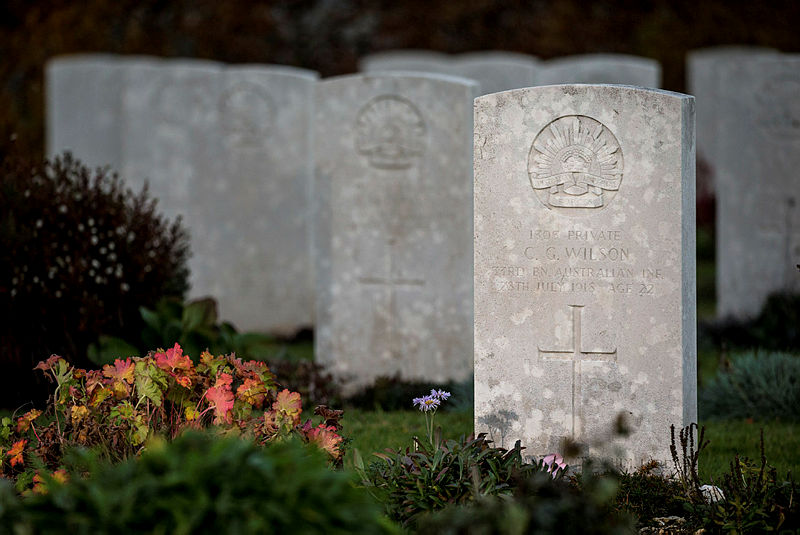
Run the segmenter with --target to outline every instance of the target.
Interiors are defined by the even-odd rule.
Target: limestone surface
[[[767,48],[740,46],[720,46],[696,50],[689,53],[687,59],[687,84],[688,92],[695,97],[697,118],[696,122],[697,152],[698,162],[704,166],[704,183],[699,183],[701,177],[698,173],[698,198],[702,195],[714,195],[715,187],[715,175],[719,166],[719,142],[725,133],[719,130],[721,109],[722,89],[719,72],[725,63],[736,62],[743,58],[775,54],[775,50]],[[735,84],[732,90],[739,86]]]
[[[470,162],[472,131],[472,100],[477,85],[464,79],[431,75],[379,73],[327,79],[317,84],[314,126],[316,155],[315,183],[317,308],[315,340],[317,358],[353,388],[365,385],[382,375],[436,381],[467,378],[471,374],[472,284],[471,256],[472,172]]]
[[[92,168],[108,166],[114,171],[119,171],[121,162],[121,142],[119,129],[121,104],[122,72],[120,64],[114,56],[101,54],[87,54],[83,55],[61,56],[49,61],[45,71],[46,99],[46,141],[48,158],[69,151],[83,163]]]
[[[653,88],[660,87],[661,79],[661,67],[657,61],[643,57],[620,54],[587,54],[562,57],[543,62],[538,77],[538,85],[568,84],[572,83],[605,84],[622,84]]]
[[[511,446],[519,438],[529,454],[538,457],[561,450],[566,437],[585,445],[585,453],[602,453],[631,468],[652,458],[667,462],[670,425],[678,427],[696,421],[696,332],[694,174],[694,98],[676,93],[615,85],[564,85],[523,89],[479,97],[475,102],[474,173],[475,432],[486,432],[500,445]],[[632,431],[627,437],[613,434],[621,422]]]
[[[152,58],[125,59],[122,105],[123,158],[122,175],[137,189],[147,182],[163,213],[171,217],[182,216],[191,236],[191,297],[213,296],[219,300],[221,318],[241,329],[289,334],[313,322],[313,282],[311,254],[310,196],[313,154],[311,138],[312,94],[317,75],[309,71],[279,66],[228,67],[217,63],[193,60],[160,60]]]
[[[769,293],[800,291],[800,232],[800,141],[800,55],[774,54],[766,56],[753,56],[726,63],[720,68],[721,108],[718,142],[717,209],[717,314],[722,317],[731,316],[742,319],[758,315]]]
[[[480,87],[480,94],[486,94],[537,85],[540,60],[532,56],[516,53],[487,51],[461,54],[454,57],[451,73],[460,76],[476,80]]]

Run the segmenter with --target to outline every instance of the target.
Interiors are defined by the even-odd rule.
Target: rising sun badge
[[[621,148],[613,133],[599,121],[583,115],[571,115],[557,118],[544,127],[537,135],[532,144],[528,160],[528,173],[530,182],[540,201],[548,208],[570,215],[578,215],[605,208],[619,190],[623,175],[623,160]]]

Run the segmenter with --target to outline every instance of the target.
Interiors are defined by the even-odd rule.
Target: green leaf
[[[175,342],[180,342],[183,332],[182,325],[179,320],[172,319],[165,324],[161,332],[162,334],[163,343],[165,344],[164,349],[172,347]]]
[[[135,381],[136,389],[140,402],[144,397],[153,402],[156,406],[160,406],[163,398],[163,391],[167,389],[168,383],[166,374],[151,362],[139,361],[135,367]]]
[[[184,305],[181,299],[174,297],[165,297],[160,300],[156,306],[156,310],[162,321],[176,320],[180,321],[182,317]]]
[[[162,328],[161,323],[161,319],[157,313],[144,307],[140,307],[139,310],[141,316],[146,325],[150,328],[157,332],[160,332]]]
[[[182,317],[182,323],[184,331],[191,331],[203,327],[213,327],[217,321],[217,306],[216,301],[212,298],[205,298],[193,301],[189,303],[184,307]]]
[[[118,358],[125,358],[131,356],[140,356],[138,349],[123,339],[111,336],[101,335],[98,340],[98,344],[91,344],[88,350],[88,356],[91,361],[99,366],[113,363]]]
[[[358,450],[359,449],[354,449],[353,454],[353,462],[354,466],[360,473],[364,472],[365,468],[364,464],[363,459]]]

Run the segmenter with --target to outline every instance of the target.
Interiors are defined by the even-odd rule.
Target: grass
[[[357,449],[366,462],[375,459],[371,454],[375,452],[383,452],[386,448],[399,449],[413,446],[412,436],[426,437],[425,422],[424,415],[418,411],[370,411],[358,409],[346,409],[343,421],[345,435],[352,439],[345,461],[345,466],[352,468],[353,450]],[[442,427],[444,438],[457,438],[473,433],[473,411],[459,411],[457,412],[438,412],[435,417],[435,425]]]
[[[776,468],[779,477],[784,477],[790,471],[795,479],[800,473],[800,424],[783,422],[715,421],[704,422],[706,430],[706,438],[711,442],[700,456],[700,475],[704,481],[719,480],[723,473],[728,472],[729,464],[737,453],[741,457],[747,457],[760,463],[760,429],[764,430],[765,455],[768,464]]]
[[[800,424],[777,422],[754,423],[746,421],[732,421],[716,422],[704,422],[706,428],[705,437],[711,442],[700,457],[700,474],[704,482],[719,481],[736,454],[758,461],[760,457],[760,428],[764,429],[766,461],[777,469],[779,477],[785,477],[788,471],[796,476],[800,471]],[[398,449],[412,446],[412,436],[426,437],[424,415],[414,411],[368,411],[356,409],[348,409],[343,420],[345,434],[352,439],[345,461],[345,466],[352,467],[353,450],[357,449],[367,463],[373,452],[382,452],[387,448]],[[473,424],[472,412],[442,412],[436,415],[436,423],[442,427],[445,438],[457,438],[471,433]],[[671,438],[665,433],[664,440],[666,446]]]

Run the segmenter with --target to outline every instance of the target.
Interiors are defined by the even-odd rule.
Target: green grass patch
[[[800,423],[766,422],[750,423],[746,421],[737,420],[735,421],[710,421],[704,423],[706,430],[705,438],[710,441],[709,446],[702,453],[700,459],[700,474],[703,481],[720,480],[723,473],[728,472],[730,463],[736,454],[760,462],[760,428],[764,429],[765,454],[768,464],[776,468],[779,477],[785,477],[790,470],[795,478],[800,474]]]
[[[343,418],[344,434],[352,439],[344,463],[348,467],[352,467],[353,459],[353,451],[357,449],[366,463],[376,459],[371,453],[377,452],[382,453],[386,448],[397,449],[413,446],[412,436],[426,437],[425,416],[419,411],[369,411],[358,409],[347,409]],[[443,438],[454,439],[473,433],[473,411],[460,411],[458,412],[438,412],[435,417],[435,425],[442,427]]]
[[[767,461],[778,470],[778,475],[783,478],[789,470],[794,475],[800,474],[800,424],[778,422],[752,423],[745,421],[726,421],[722,422],[705,422],[706,437],[710,442],[700,459],[700,473],[704,482],[713,480],[719,481],[736,454],[756,460],[760,459],[760,428],[764,428],[765,446]],[[386,448],[397,449],[412,446],[412,436],[426,437],[424,417],[419,411],[368,411],[356,409],[348,409],[343,420],[345,434],[353,439],[344,462],[346,466],[352,467],[353,450],[357,448],[366,463],[374,459],[372,452],[383,452]],[[455,438],[472,433],[473,416],[471,411],[458,412],[441,412],[436,415],[436,423],[442,427],[444,438]],[[664,439],[665,447],[669,441],[669,436],[665,434]]]

